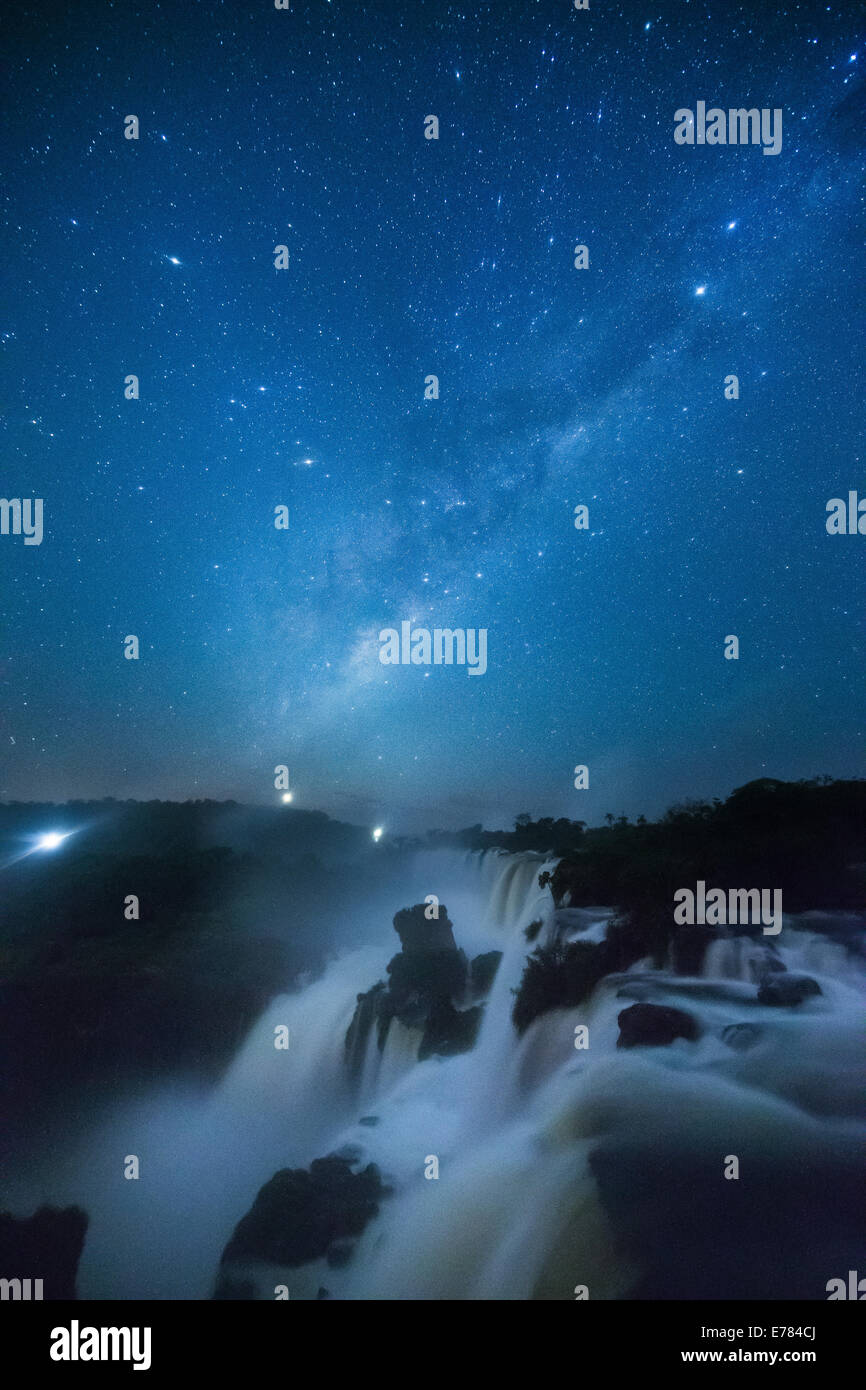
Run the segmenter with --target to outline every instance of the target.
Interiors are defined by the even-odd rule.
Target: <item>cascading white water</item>
[[[760,942],[735,938],[713,944],[701,980],[676,977],[639,963],[623,976],[605,979],[583,1006],[543,1015],[518,1039],[511,1018],[513,998],[530,947],[524,933],[531,921],[542,920],[537,940],[544,942],[557,927],[548,890],[538,889],[538,875],[549,867],[540,856],[511,856],[493,851],[480,858],[479,868],[488,903],[482,926],[504,953],[475,1049],[462,1057],[429,1059],[408,1068],[390,1091],[380,1085],[375,1130],[347,1127],[334,1144],[351,1143],[381,1167],[396,1191],[362,1236],[351,1264],[342,1270],[316,1269],[333,1297],[357,1299],[484,1299],[571,1298],[577,1286],[587,1286],[595,1299],[623,1297],[641,1270],[612,1231],[590,1165],[590,1151],[600,1144],[623,1145],[665,1129],[694,1163],[727,1132],[723,1147],[773,1152],[797,1165],[815,1161],[819,1151],[844,1167],[862,1140],[862,1043],[859,1032],[866,978],[841,947],[787,925],[783,945],[774,948],[777,961],[791,970],[809,969],[823,993],[792,1012],[755,1004],[755,974],[769,953]],[[637,997],[689,1011],[702,1028],[700,1041],[632,1052],[617,1049],[618,1014]],[[573,909],[560,914],[567,939],[600,940],[610,911]],[[723,1029],[746,1023],[756,1032],[755,1047],[743,1051],[721,1040]],[[590,1049],[577,1052],[573,1041],[577,1022],[590,1026]],[[302,1271],[282,1271],[284,1279],[304,1289]],[[438,1161],[439,1178],[424,1177],[432,1157]]]
[[[418,1033],[393,1020],[383,1051],[369,1038],[360,1086],[349,1084],[344,1047],[357,996],[379,981],[398,946],[389,922],[369,924],[370,944],[341,957],[303,991],[275,1000],[249,1035],[219,1087],[207,1097],[162,1090],[111,1116],[82,1152],[64,1154],[39,1200],[79,1201],[92,1216],[78,1283],[81,1297],[209,1297],[221,1249],[260,1187],[281,1167],[298,1167],[348,1145],[379,1166],[392,1189],[344,1268],[316,1266],[265,1272],[260,1296],[268,1298],[275,1282],[288,1283],[292,1298],[313,1298],[323,1283],[336,1299],[564,1299],[585,1284],[592,1298],[623,1298],[643,1271],[640,1239],[623,1241],[613,1175],[621,1156],[637,1150],[636,1174],[656,1163],[721,1166],[725,1154],[740,1154],[745,1165],[846,1173],[864,1140],[862,1021],[866,972],[842,947],[787,920],[771,947],[780,965],[812,975],[823,991],[791,1010],[756,1004],[755,976],[769,949],[759,940],[727,938],[710,946],[700,978],[677,977],[640,961],[623,975],[605,979],[581,1007],[544,1013],[518,1038],[510,1015],[527,954],[546,940],[601,940],[610,908],[553,910],[549,889],[539,889],[538,875],[554,866],[540,855],[436,851],[418,855],[408,882],[395,886],[394,912],[435,892],[448,910],[457,944],[469,954],[503,951],[476,1045],[468,1054],[417,1062]],[[618,1050],[618,1014],[638,998],[687,1011],[699,1024],[700,1038],[663,1047]],[[143,1181],[135,1194],[118,1176],[117,1153],[141,1154]],[[674,1179],[669,1200],[674,1229],[685,1228]],[[289,1050],[274,1048],[275,1028],[289,1027]],[[577,1024],[589,1027],[589,1048],[575,1049]],[[530,944],[525,929],[540,919],[542,926]]]

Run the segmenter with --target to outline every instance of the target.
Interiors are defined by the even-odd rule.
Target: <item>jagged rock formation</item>
[[[469,963],[464,952],[457,947],[446,907],[440,903],[437,917],[430,917],[424,903],[397,912],[393,921],[403,949],[387,964],[388,981],[379,981],[368,991],[358,995],[355,1013],[346,1035],[345,1052],[351,1076],[360,1076],[373,1027],[380,1051],[384,1046],[393,1018],[419,1033],[418,1060],[434,1055],[448,1056],[469,1050],[474,1045],[483,1012],[483,1005],[464,1006],[483,997],[489,990],[501,959],[501,951],[486,952]]]
[[[223,1253],[214,1298],[224,1300],[252,1299],[256,1296],[255,1282],[232,1271],[234,1266],[251,1262],[296,1267],[324,1257],[332,1267],[339,1267],[351,1260],[355,1241],[379,1209],[379,1201],[388,1192],[374,1163],[355,1173],[350,1158],[334,1154],[314,1160],[309,1169],[283,1169],[261,1188],[249,1212],[238,1223]]]

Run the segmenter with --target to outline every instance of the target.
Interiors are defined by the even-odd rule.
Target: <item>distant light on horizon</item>
[[[282,802],[287,805],[293,801],[293,793],[290,791],[285,791],[282,796]]]
[[[36,848],[42,850],[54,850],[69,836],[69,832],[65,833],[55,832],[48,832],[40,837],[37,842]]]
[[[382,827],[376,827],[372,832],[372,837],[375,842],[378,842],[381,838],[384,832]]]

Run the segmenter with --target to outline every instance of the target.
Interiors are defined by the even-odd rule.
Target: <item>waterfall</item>
[[[548,891],[538,889],[538,874],[554,866],[540,857],[490,851],[477,864],[486,903],[482,926],[504,952],[476,1047],[462,1057],[429,1059],[405,1070],[389,1092],[380,1086],[375,1130],[347,1126],[340,1140],[355,1144],[387,1174],[395,1192],[362,1236],[350,1265],[321,1275],[333,1297],[355,1299],[571,1299],[580,1285],[598,1299],[621,1298],[646,1274],[638,1239],[631,1251],[622,1239],[622,1193],[611,1199],[611,1173],[628,1162],[667,1174],[678,1158],[686,1172],[719,1171],[708,1222],[725,1228],[723,1156],[740,1151],[769,1210],[778,1174],[814,1170],[836,1175],[842,1189],[862,1163],[863,1121],[862,1014],[866,976],[841,947],[787,919],[782,945],[734,937],[712,943],[701,978],[679,977],[638,962],[627,973],[604,980],[582,1007],[543,1014],[519,1039],[511,1021],[512,1000],[529,950],[524,929],[540,919],[539,942],[558,930],[567,939],[600,940],[611,909],[568,909],[555,914]],[[617,1049],[619,1013],[637,998],[688,1011],[700,1024],[700,1040],[635,1051]],[[794,1012],[756,1004],[755,980],[769,968],[810,972],[822,993]],[[644,1240],[662,1250],[672,1247],[666,1222],[676,1229],[690,1203],[664,1175],[658,1225]],[[828,1251],[821,1241],[801,1282],[817,1290]],[[677,1283],[675,1255],[650,1261],[652,1277]],[[757,1251],[755,1281],[770,1279],[774,1253]],[[573,1041],[576,1023],[589,1025],[590,1048],[578,1052]],[[438,1160],[439,1177],[425,1180],[424,1169],[432,1156]],[[730,1277],[722,1247],[719,1278]],[[830,1205],[828,1220],[838,1228],[838,1212]]]
[[[866,992],[865,963],[802,919],[786,918],[779,938],[724,937],[712,941],[699,976],[678,976],[644,961],[603,980],[580,1006],[543,1013],[518,1037],[511,1011],[527,957],[540,943],[603,939],[611,907],[559,909],[537,879],[556,864],[539,854],[420,852],[390,894],[394,913],[435,893],[447,907],[456,942],[468,955],[503,952],[474,1046],[467,1052],[418,1060],[419,1031],[392,1017],[382,1049],[374,1027],[366,1038],[360,1076],[350,1077],[344,1040],[359,996],[383,980],[399,945],[388,921],[369,919],[366,943],[332,961],[320,977],[271,1003],[247,1037],[219,1085],[207,1095],[158,1090],[110,1116],[81,1152],[65,1154],[41,1196],[86,1204],[92,1217],[78,1285],[82,1297],[209,1297],[221,1248],[261,1187],[281,1167],[304,1167],[328,1152],[351,1153],[353,1164],[377,1163],[390,1189],[345,1265],[255,1270],[263,1299],[285,1282],[292,1298],[315,1298],[320,1287],[343,1299],[573,1299],[584,1286],[592,1299],[689,1296],[820,1297],[825,1280],[858,1265],[855,1234],[846,1237],[844,1219],[854,1173],[861,1182],[864,1125],[862,1016]],[[618,1048],[619,1014],[638,1000],[686,1012],[697,1025],[697,1040],[633,1049]],[[781,968],[810,975],[821,990],[792,1009],[757,1002],[756,979]],[[141,1153],[144,1180],[131,1203],[130,1184],[106,1179],[106,1154]],[[714,1254],[704,1270],[689,1243],[700,1227]],[[724,1179],[724,1163],[733,1154],[745,1174],[739,1189]],[[776,1294],[780,1244],[788,1241],[783,1288]],[[808,1242],[797,1244],[802,1209],[810,1211]],[[575,1046],[576,1025],[588,1027],[589,1047]],[[280,1027],[289,1028],[287,1050],[273,1045]],[[695,1292],[681,1291],[684,1267]]]

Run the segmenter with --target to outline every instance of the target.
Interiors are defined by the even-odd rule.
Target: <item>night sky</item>
[[[653,815],[684,796],[715,796],[758,776],[863,775],[863,537],[826,534],[826,501],[866,487],[858,425],[862,410],[862,23],[856,5],[601,1],[578,13],[568,0],[451,4],[441,0],[296,0],[288,13],[260,3],[124,3],[19,6],[6,26],[3,347],[1,496],[45,499],[43,544],[0,535],[0,798],[213,797],[276,803],[273,767],[287,763],[298,804],[392,830],[508,822],[520,811],[598,821],[606,812]],[[407,619],[428,627],[488,629],[488,671],[380,664],[378,631]],[[707,106],[783,108],[783,150],[676,145],[674,111]],[[141,638],[141,660],[124,660],[125,635]],[[573,789],[575,764],[589,765],[590,790]],[[123,399],[127,374],[139,375],[141,400]],[[424,401],[424,378],[439,376],[441,399]],[[723,659],[726,635],[740,637],[740,660]],[[439,141],[423,138],[426,115],[439,116]],[[140,139],[124,139],[126,115],[140,117]],[[589,247],[589,270],[573,268],[576,244]],[[740,400],[724,399],[727,374],[739,376]],[[579,503],[590,506],[589,531],[572,524]],[[274,269],[274,247],[288,246],[289,270]],[[289,530],[273,527],[277,505],[289,506]]]

